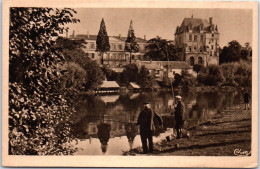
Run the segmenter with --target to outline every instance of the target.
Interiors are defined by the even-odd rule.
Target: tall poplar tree
[[[139,51],[139,46],[135,40],[136,40],[135,34],[134,33],[133,24],[132,20],[131,20],[128,32],[128,34],[127,38],[125,42],[125,51],[130,53],[130,65],[132,61],[132,53],[135,53]]]
[[[100,25],[100,29],[97,36],[96,45],[96,51],[101,53],[101,63],[103,66],[103,57],[104,53],[105,53],[110,50],[109,38],[107,34],[105,23],[103,17]]]

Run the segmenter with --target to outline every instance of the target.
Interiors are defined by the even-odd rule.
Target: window
[[[189,47],[189,52],[193,51],[192,50],[192,47],[190,45]]]
[[[197,48],[198,47],[194,46],[194,50],[197,50]]]
[[[202,57],[198,57],[198,64],[204,65],[203,64],[203,58]]]
[[[93,43],[91,43],[91,49],[94,49],[95,48],[95,44]]]
[[[194,40],[196,43],[197,39],[197,35],[194,35]]]
[[[122,45],[118,45],[119,50],[122,50]]]
[[[92,54],[92,58],[94,59],[95,58],[95,54],[93,52]]]
[[[214,37],[214,34],[212,34],[212,37]]]
[[[115,51],[116,49],[116,45],[114,43],[113,48]]]
[[[212,56],[212,51],[210,51],[210,56]]]
[[[214,47],[213,46],[212,44],[211,47],[212,51]]]
[[[112,58],[112,60],[116,60],[116,53],[113,53]]]
[[[193,56],[191,56],[190,59],[190,65],[193,66],[195,61]]]
[[[203,40],[203,35],[199,36],[202,38],[200,38],[202,42]]]
[[[189,37],[189,41],[192,41],[192,35],[190,33]]]

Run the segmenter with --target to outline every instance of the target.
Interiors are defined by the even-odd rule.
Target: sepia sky
[[[69,24],[69,35],[71,35],[73,30],[75,30],[75,34],[91,34],[96,35],[99,30],[101,19],[104,18],[107,30],[109,36],[113,36],[121,34],[121,36],[127,36],[128,28],[131,20],[133,20],[133,24],[136,36],[143,38],[145,34],[147,39],[150,39],[157,36],[157,35],[165,39],[174,40],[174,34],[177,26],[180,26],[184,18],[189,18],[193,14],[194,18],[208,19],[209,17],[213,17],[213,23],[218,25],[218,29],[220,34],[220,47],[226,46],[231,40],[237,40],[242,46],[246,42],[252,43],[252,10],[238,9],[188,9],[172,8],[164,9],[160,8],[152,9],[147,8],[143,9],[131,8],[108,8],[104,9],[100,8],[82,8],[78,9],[75,9],[78,13],[74,16],[82,22],[75,24]]]

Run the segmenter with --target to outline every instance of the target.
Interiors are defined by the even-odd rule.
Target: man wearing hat
[[[176,125],[175,123],[175,128],[177,132],[177,138],[178,140],[181,136],[181,131],[183,124],[183,116],[185,112],[185,109],[184,104],[181,99],[183,98],[179,95],[178,95],[176,96],[175,96],[177,104],[175,108],[175,119]]]
[[[162,127],[162,118],[157,114],[151,110],[151,105],[147,102],[146,101],[143,105],[144,107],[142,111],[140,113],[138,117],[137,125],[140,125],[140,133],[142,145],[144,155],[148,153],[147,139],[149,142],[149,153],[152,153],[153,151],[153,133],[155,129],[154,120],[154,119],[158,120],[160,127]]]

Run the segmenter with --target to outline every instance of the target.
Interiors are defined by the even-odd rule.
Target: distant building
[[[169,78],[173,79],[176,73],[181,74],[182,71],[185,70],[189,72],[191,74],[193,73],[192,69],[193,68],[186,63],[187,62],[179,61],[140,61],[136,63],[138,64],[137,65],[140,69],[143,65],[147,69],[148,69],[150,74],[155,77],[156,80],[162,80],[163,76],[167,76]]]
[[[211,17],[208,22],[206,19],[193,18],[193,16],[190,18],[185,18],[182,23],[181,26],[177,26],[175,34],[175,46],[179,49],[178,55],[191,66],[195,64],[201,64],[205,66],[212,64],[219,65],[219,34],[218,30],[217,25],[213,24],[213,18]]]
[[[131,90],[140,90],[141,88],[139,85],[134,82],[130,82],[128,86],[128,89]]]
[[[116,81],[103,81],[103,84],[99,86],[96,92],[99,93],[112,93],[119,92],[120,87]]]
[[[119,72],[123,70],[122,67],[130,63],[130,53],[124,51],[125,47],[125,43],[126,37],[121,37],[121,35],[117,36],[109,36],[110,47],[110,51],[104,54],[103,59],[103,65],[106,65],[110,68],[114,70]],[[99,52],[96,52],[96,43],[97,35],[82,34],[74,35],[74,34],[69,37],[71,39],[83,39],[87,42],[86,47],[84,50],[87,53],[88,57],[89,57],[95,60],[99,63],[101,63],[101,56]],[[143,60],[147,58],[144,58],[146,43],[146,38],[144,35],[144,39],[140,38],[136,38],[136,42],[138,43],[139,47],[139,52],[136,53],[132,53],[132,63],[134,63],[138,60]]]

